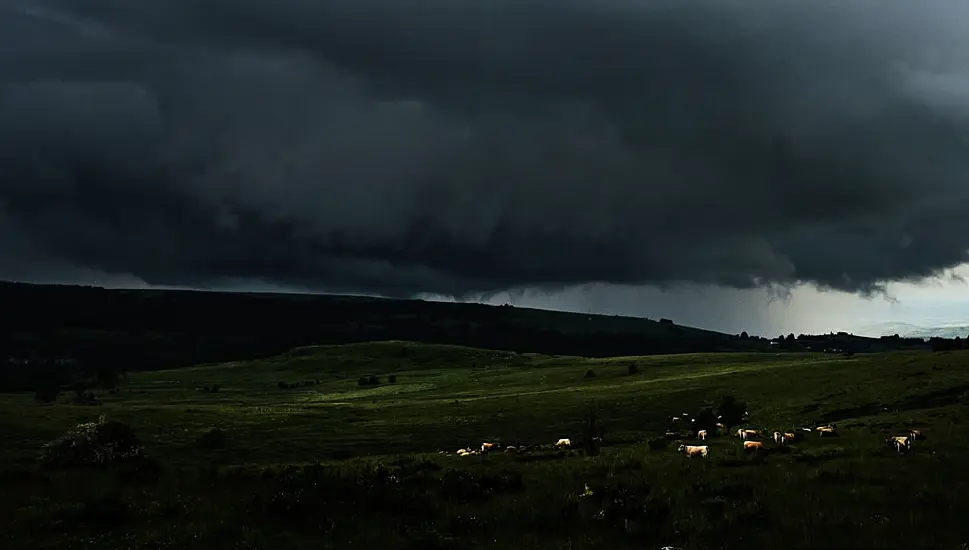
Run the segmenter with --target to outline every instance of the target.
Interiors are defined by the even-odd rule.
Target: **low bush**
[[[55,468],[63,468],[104,465],[115,462],[143,457],[143,448],[130,426],[121,422],[109,421],[102,415],[97,421],[78,424],[66,434],[48,443],[43,446],[39,460],[45,466]]]
[[[221,428],[215,427],[202,434],[196,441],[198,447],[202,449],[211,449],[222,448],[226,446],[227,440],[225,432]]]

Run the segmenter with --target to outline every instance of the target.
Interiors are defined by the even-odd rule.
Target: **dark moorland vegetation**
[[[98,549],[481,548],[742,548],[746,549],[961,548],[969,539],[963,526],[969,507],[965,457],[969,449],[969,351],[901,352],[874,354],[732,353],[603,358],[558,357],[404,342],[303,347],[269,358],[198,367],[131,373],[112,390],[95,389],[93,399],[82,404],[69,392],[41,404],[29,393],[0,394],[0,548]],[[749,411],[745,426],[773,431],[835,423],[838,437],[822,438],[812,430],[784,449],[768,442],[766,455],[746,455],[737,437],[712,437],[707,458],[687,458],[676,450],[678,442],[699,444],[685,423],[671,424],[670,416],[727,411],[724,396],[735,397],[731,415]],[[916,428],[926,435],[905,454],[887,447],[885,438]],[[485,442],[526,449],[461,457],[454,451]],[[571,438],[572,449],[554,449],[558,438]]]

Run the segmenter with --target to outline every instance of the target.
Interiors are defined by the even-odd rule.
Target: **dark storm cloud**
[[[573,1],[227,1],[20,0],[0,10],[0,199],[4,208],[1,276],[17,276],[42,260],[137,277],[151,284],[205,285],[228,277],[299,286],[403,295],[424,292],[463,295],[524,287],[558,288],[581,283],[711,284],[741,288],[803,282],[852,291],[872,292],[886,281],[923,277],[966,261],[969,244],[969,48],[969,10],[949,2]]]

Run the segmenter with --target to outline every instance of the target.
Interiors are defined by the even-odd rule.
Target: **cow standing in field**
[[[678,448],[678,452],[683,452],[688,457],[697,457],[695,456],[707,457],[709,452],[708,446],[696,446],[680,445]]]
[[[834,425],[828,425],[826,426],[820,426],[815,429],[818,431],[820,437],[830,437],[838,435],[836,431]]]
[[[707,407],[697,412],[691,419],[691,429],[692,435],[699,437],[699,431],[705,431],[707,436],[708,437],[716,435],[716,417],[713,411]]]
[[[737,437],[746,440],[758,438],[762,436],[761,432],[758,430],[739,428],[736,433]]]
[[[887,439],[887,441],[898,453],[902,453],[903,451],[907,451],[911,449],[911,438],[908,436],[894,436]]]
[[[757,441],[743,441],[743,447],[746,452],[762,452],[765,450],[763,442]]]

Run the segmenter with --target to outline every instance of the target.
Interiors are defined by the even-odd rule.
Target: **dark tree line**
[[[969,335],[965,340],[958,337],[952,339],[940,338],[932,338],[928,341],[934,351],[943,351],[969,349],[966,342],[969,342]]]

